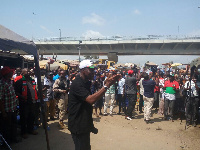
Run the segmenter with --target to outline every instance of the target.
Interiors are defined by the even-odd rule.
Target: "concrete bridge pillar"
[[[118,57],[117,52],[109,52],[108,55],[108,61],[115,61],[117,64],[118,60]]]

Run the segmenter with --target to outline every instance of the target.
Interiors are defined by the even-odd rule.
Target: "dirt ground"
[[[97,117],[93,114],[95,127],[98,127],[99,133],[95,135],[91,133],[91,149],[94,150],[200,150],[200,124],[196,127],[190,126],[189,125],[185,131],[185,120],[175,120],[174,122],[162,120],[162,116],[160,116],[152,111],[152,120],[155,122],[152,124],[146,124],[143,118],[143,114],[139,114],[137,110],[134,113],[136,118],[130,121],[126,120],[124,116],[116,114],[118,107],[115,107],[113,116],[103,116]],[[58,127],[58,120],[48,122],[50,128],[48,132],[50,147],[51,150],[75,150],[72,138],[68,129],[60,130]],[[44,130],[41,126],[38,130],[39,134],[37,135],[29,135],[29,139],[23,139],[21,143],[11,145],[13,150],[43,150],[47,149],[46,139]],[[67,120],[64,122],[67,124]],[[65,118],[67,119],[67,114]]]

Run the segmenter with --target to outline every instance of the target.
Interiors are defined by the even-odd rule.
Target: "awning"
[[[21,36],[5,27],[1,25],[0,26],[0,50],[7,51],[13,51],[17,50],[19,51],[23,51],[28,54],[34,56],[36,70],[36,74],[38,82],[38,88],[39,98],[42,104],[41,105],[42,113],[44,120],[45,131],[47,144],[47,148],[48,150],[50,149],[49,144],[47,128],[46,117],[45,118],[44,104],[42,90],[41,80],[41,76],[40,72],[38,56],[37,51],[36,45],[31,41]]]

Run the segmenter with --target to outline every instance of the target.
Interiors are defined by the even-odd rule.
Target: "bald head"
[[[28,68],[24,68],[23,70],[22,68],[22,73],[24,76],[24,73],[28,72]]]
[[[30,73],[28,68],[24,68],[23,70],[22,68],[22,74],[25,78],[29,78],[30,77]]]

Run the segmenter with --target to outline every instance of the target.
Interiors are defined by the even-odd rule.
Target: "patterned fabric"
[[[140,88],[141,87],[137,86],[137,100],[136,105],[139,105],[140,97]]]
[[[143,96],[144,102],[144,119],[149,120],[150,120],[151,112],[154,100],[154,98],[150,98]]]
[[[104,110],[104,114],[107,114],[107,110],[109,102],[110,101],[111,101],[110,104],[110,114],[114,113],[113,112],[115,98],[115,94],[109,94],[105,93],[105,97]]]
[[[111,85],[110,87],[106,92],[106,94],[115,94],[115,84]]]
[[[45,78],[44,82],[44,86],[47,85],[49,86],[47,90],[44,92],[46,98],[47,96],[48,100],[53,100],[54,98],[53,87],[54,81],[52,81],[49,79]]]
[[[0,100],[3,102],[4,106],[5,112],[14,112],[16,109],[17,104],[17,100],[13,85],[12,85],[11,81],[8,81],[2,78],[0,81]]]
[[[198,95],[198,91],[195,86],[195,84],[192,80],[191,82],[191,97],[197,97]],[[183,87],[188,88],[190,85],[190,81],[186,81],[185,86]],[[190,93],[188,89],[187,91],[187,95],[189,96],[189,92]]]

